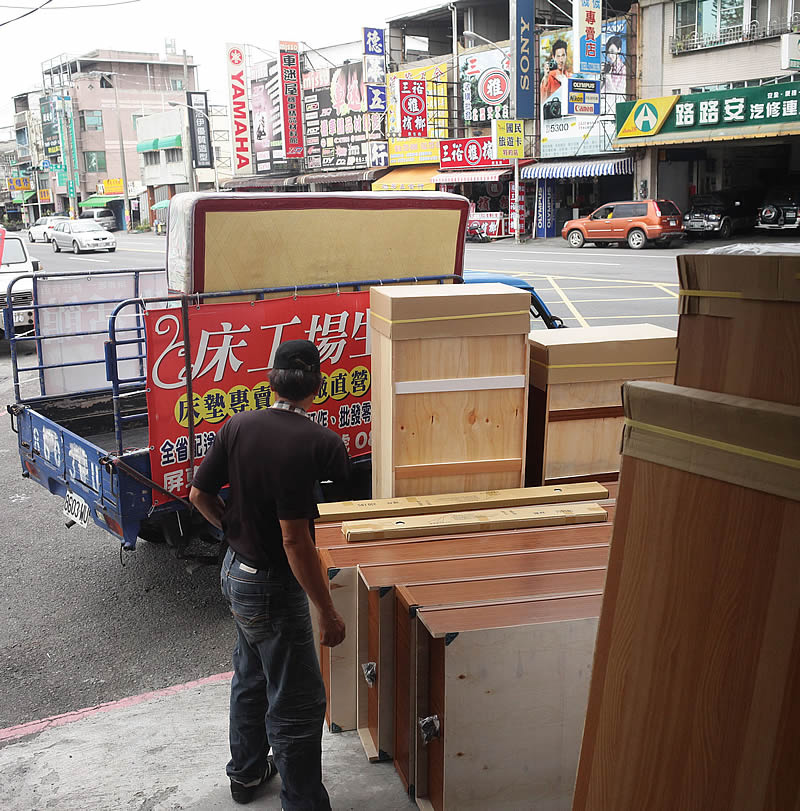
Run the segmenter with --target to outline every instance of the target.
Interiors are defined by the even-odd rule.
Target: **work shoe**
[[[258,782],[251,785],[244,785],[230,778],[230,785],[231,795],[234,801],[239,804],[249,804],[254,798],[258,788],[266,783],[274,777],[277,773],[277,768],[274,763],[272,756],[268,756],[267,761],[267,766],[263,778]]]

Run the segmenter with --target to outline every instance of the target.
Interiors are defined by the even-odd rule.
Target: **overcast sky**
[[[23,19],[0,27],[0,128],[12,123],[12,95],[41,86],[41,62],[62,53],[79,54],[100,48],[164,53],[165,39],[174,37],[179,54],[185,48],[199,66],[200,88],[212,91],[213,103],[225,103],[224,90],[225,77],[224,46],[226,42],[247,42],[274,51],[279,40],[306,40],[313,48],[356,40],[361,37],[361,26],[382,26],[387,17],[438,4],[432,0],[343,0],[337,3],[330,0],[177,0],[136,0],[110,6],[115,0],[53,0],[47,6]],[[41,4],[44,0],[0,0],[0,24]]]

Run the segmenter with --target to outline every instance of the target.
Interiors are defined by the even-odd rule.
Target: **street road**
[[[179,561],[168,547],[143,543],[121,566],[118,543],[96,527],[66,529],[61,514],[62,502],[37,485],[21,478],[14,433],[7,429],[0,434],[0,500],[4,508],[0,552],[0,728],[207,676],[229,669],[234,627],[219,594],[216,570]],[[650,322],[675,329],[678,299],[675,257],[680,250],[570,249],[559,238],[516,246],[510,241],[467,246],[466,267],[518,275],[532,282],[551,309],[571,326]],[[164,267],[164,236],[119,234],[116,254],[54,254],[47,244],[30,246],[48,272],[101,268]],[[0,343],[0,397],[5,404],[13,401],[8,345]],[[759,240],[786,243],[785,235],[773,234]],[[694,251],[721,243],[709,242],[688,246]]]

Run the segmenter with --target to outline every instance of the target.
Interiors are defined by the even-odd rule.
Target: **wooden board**
[[[800,502],[625,455],[614,534],[574,804],[576,811],[609,809],[671,811],[676,808],[740,811],[797,809],[800,798],[800,658]]]
[[[551,504],[582,501],[597,501],[608,497],[608,489],[598,483],[589,482],[569,485],[472,492],[373,500],[323,503],[318,506],[320,516],[317,520],[318,524],[324,523],[432,513],[443,513],[468,509],[526,506],[536,504]]]
[[[524,507],[439,514],[342,523],[342,531],[349,544],[370,540],[430,535],[433,529],[442,534],[453,534],[480,529],[496,530],[512,528],[581,523],[602,522],[608,517],[606,511],[594,502],[578,505]]]
[[[420,734],[415,734],[414,787],[420,806],[442,811],[477,811],[489,808],[533,808],[544,811],[561,811],[569,808],[578,756],[600,600],[600,596],[528,601],[513,605],[444,608],[418,611],[416,666],[417,693],[416,716],[438,715],[441,735],[424,745]],[[463,630],[446,631],[450,636],[429,633],[430,615],[434,624]],[[475,612],[483,612],[484,622],[475,622]]]

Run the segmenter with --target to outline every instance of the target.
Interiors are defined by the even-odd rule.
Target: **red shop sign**
[[[426,138],[428,134],[427,99],[426,81],[422,79],[399,79],[398,84],[398,94],[400,129],[400,138],[422,137]]]
[[[191,339],[195,467],[199,465],[222,425],[230,416],[241,411],[267,408],[275,401],[267,378],[279,343],[289,339],[307,339],[319,346],[324,381],[310,418],[340,434],[352,458],[371,453],[371,367],[368,324],[369,291],[347,293],[250,302],[210,304],[189,308],[189,333]],[[151,309],[145,315],[147,346],[147,393],[151,478],[170,492],[185,496],[192,476],[189,461],[189,409],[185,381],[181,311],[177,309]],[[157,505],[170,500],[154,490],[153,503]]]
[[[491,136],[460,139],[440,140],[440,169],[486,168],[510,166],[509,160],[492,158],[493,148]]]

